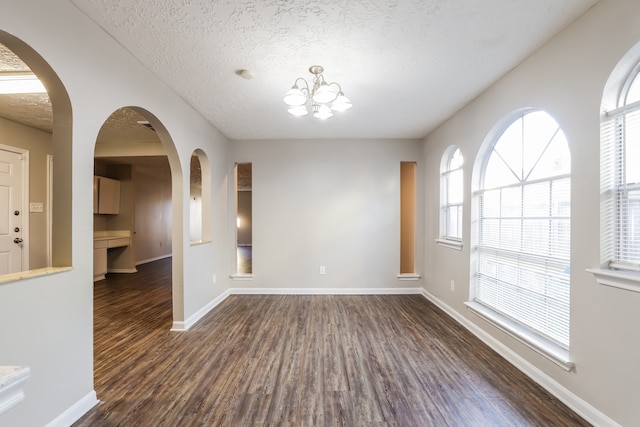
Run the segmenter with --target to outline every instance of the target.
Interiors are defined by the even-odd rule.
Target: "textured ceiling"
[[[162,144],[155,131],[150,126],[138,122],[146,122],[146,118],[134,110],[126,107],[116,111],[105,121],[98,134],[96,144],[106,144],[127,145],[136,143]],[[100,157],[100,161],[109,164],[126,164],[133,165],[137,172],[164,181],[171,182],[171,173],[167,156],[132,156],[125,155],[114,157]],[[191,181],[199,186],[201,181],[199,163],[195,174],[191,174]],[[194,161],[192,157],[191,164],[192,172]]]
[[[0,116],[13,121],[48,132],[52,132],[52,109],[48,94],[0,94]],[[97,144],[126,144],[144,142],[157,144],[161,143],[153,128],[138,122],[145,121],[145,117],[130,108],[121,108],[113,113],[102,126],[97,139]],[[133,165],[139,173],[145,174],[160,180],[170,181],[171,174],[167,156],[122,156],[111,158],[102,158],[101,161],[108,163]],[[6,46],[0,44],[0,73],[10,74],[31,72],[30,68]],[[192,158],[192,168],[191,181],[200,186],[201,176],[199,161],[195,166]]]
[[[139,122],[146,122],[146,118],[142,115],[132,109],[124,107],[114,112],[104,123],[99,132],[97,139],[97,144],[105,144],[109,143],[124,144],[138,142],[156,143],[160,142],[159,138],[152,128]]]
[[[26,125],[50,132],[52,127],[52,110],[48,95],[45,93],[40,94],[0,94],[0,116]],[[26,73],[31,72],[30,68],[18,57],[10,50],[0,43],[0,74]]]
[[[237,191],[252,191],[252,163],[238,163],[236,169],[236,173]]]
[[[234,1],[206,0],[71,0],[231,139],[318,138],[421,138],[591,6],[598,0],[485,0],[478,2],[463,0],[315,0],[238,0]],[[296,118],[287,114],[282,97],[298,76],[310,80],[308,66],[322,64],[328,81],[337,81],[354,104],[353,108],[326,121],[320,121],[309,116]],[[47,94],[0,95],[0,116],[44,130],[51,130],[51,107]],[[156,134],[136,124],[131,109],[125,115],[112,117],[100,133],[106,139],[145,141]],[[29,71],[28,66],[0,44],[0,73]],[[254,77],[246,81],[236,73],[243,68]]]
[[[594,4],[598,0],[339,0],[70,0],[81,9],[231,139],[344,137],[349,138],[411,138],[422,137],[473,98]],[[314,63],[324,66],[326,80],[339,82],[354,105],[352,109],[323,122],[308,116],[297,119],[287,113],[281,98],[297,77],[311,77],[307,70]],[[235,73],[241,69],[249,70],[253,78],[246,81]]]

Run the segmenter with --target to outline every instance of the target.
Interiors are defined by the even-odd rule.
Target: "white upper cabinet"
[[[114,179],[98,176],[94,176],[94,213],[103,214],[119,214],[120,206],[120,181]]]

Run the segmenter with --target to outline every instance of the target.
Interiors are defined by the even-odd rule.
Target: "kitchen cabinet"
[[[94,261],[93,266],[94,282],[104,279],[106,274],[108,271],[108,257],[107,250],[113,248],[121,248],[129,246],[131,243],[130,231],[116,231],[114,232],[110,232],[94,233]]]
[[[104,279],[107,272],[107,252],[108,240],[94,240],[94,260],[93,267],[94,281],[96,281]]]
[[[101,214],[119,214],[120,208],[120,181],[102,176],[94,176],[94,181],[93,185],[94,189],[94,198],[93,202],[94,208],[93,207],[94,213]]]

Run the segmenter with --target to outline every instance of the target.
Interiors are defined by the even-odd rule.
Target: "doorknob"
[[[24,242],[23,241],[23,239],[18,237],[17,237],[12,241],[17,244]]]

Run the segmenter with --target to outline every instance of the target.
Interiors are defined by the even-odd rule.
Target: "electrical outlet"
[[[320,266],[319,271],[320,274],[322,275],[326,274],[326,270],[325,266]]]
[[[213,284],[216,284],[217,280],[217,277],[215,273],[212,276],[212,280]]]
[[[452,280],[450,282],[450,290],[453,291],[455,290],[455,282],[456,281]]]

